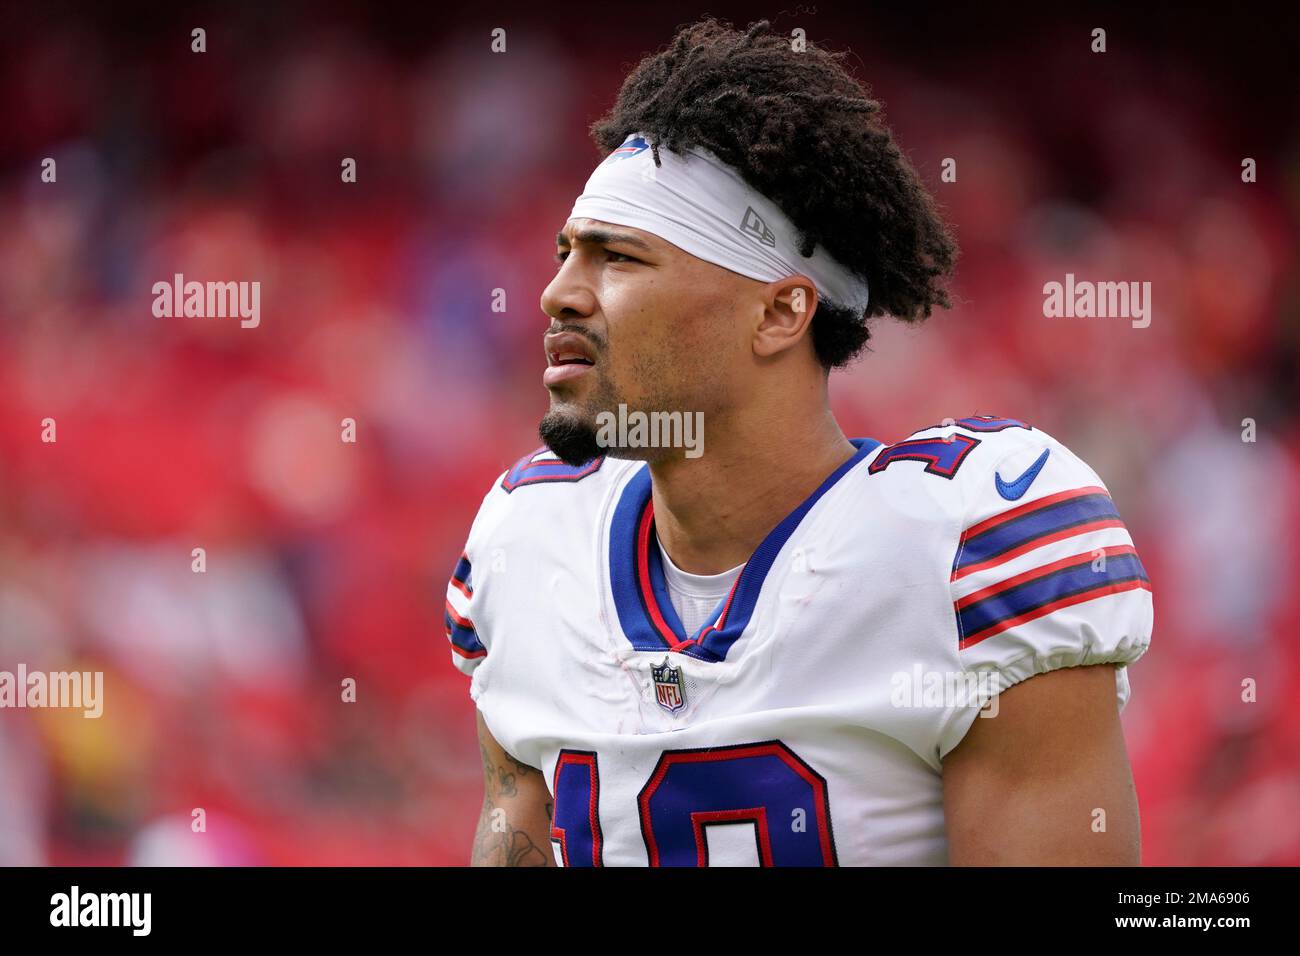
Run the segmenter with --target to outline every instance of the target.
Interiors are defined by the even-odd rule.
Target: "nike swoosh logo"
[[[1004,481],[995,470],[995,484],[1000,495],[1007,500],[1014,501],[1023,497],[1042,469],[1050,453],[1050,449],[1045,449],[1039,457],[1021,476],[1010,482]]]

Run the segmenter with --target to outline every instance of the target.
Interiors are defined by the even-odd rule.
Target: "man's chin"
[[[597,440],[597,433],[595,427],[570,413],[566,414],[553,409],[545,414],[539,425],[539,435],[548,448],[558,456],[564,463],[574,467],[580,466],[604,453]]]

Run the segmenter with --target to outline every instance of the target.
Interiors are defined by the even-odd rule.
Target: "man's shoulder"
[[[1041,429],[1022,420],[985,415],[975,415],[924,426],[900,441],[884,445],[874,453],[865,472],[869,478],[925,488],[936,498],[950,502],[963,513],[982,504],[991,506],[1035,499],[1046,486],[1098,487],[1105,490],[1097,474],[1060,441]]]
[[[591,520],[613,487],[633,468],[643,467],[643,463],[600,456],[578,465],[568,465],[543,445],[522,455],[494,480],[487,490],[471,530],[470,543],[501,533],[504,528],[547,530],[556,535],[562,529],[572,529],[576,523]]]
[[[612,490],[629,470],[643,463],[599,457],[575,466],[566,464],[544,446],[523,455],[492,481],[477,511],[447,589],[445,626],[456,667],[471,674],[505,633],[499,623],[512,607],[534,605],[559,569],[579,567],[574,562],[590,552],[593,531]]]
[[[967,536],[987,522],[1003,521],[1032,512],[1040,515],[1021,524],[1032,524],[1059,515],[1062,522],[1082,512],[1110,513],[1114,507],[1105,484],[1095,471],[1061,442],[1039,428],[1023,420],[977,415],[928,425],[896,441],[876,447],[853,472],[842,493],[836,495],[830,519],[837,527],[855,529],[862,540],[890,540],[899,552],[925,553],[948,562]]]

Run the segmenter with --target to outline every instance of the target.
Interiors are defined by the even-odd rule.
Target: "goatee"
[[[544,443],[567,465],[578,467],[604,453],[598,442],[595,428],[571,416],[553,410],[547,412],[540,422],[538,432]]]

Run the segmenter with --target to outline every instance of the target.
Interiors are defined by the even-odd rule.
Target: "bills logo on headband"
[[[670,713],[675,714],[686,706],[682,668],[669,665],[669,660],[666,656],[661,665],[650,664],[658,704]]]
[[[604,162],[610,162],[629,158],[638,154],[648,148],[650,144],[642,137],[637,135],[632,135],[619,147],[610,153]]]

